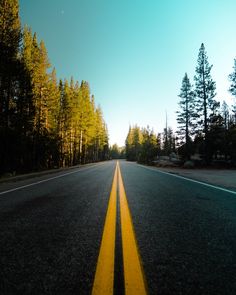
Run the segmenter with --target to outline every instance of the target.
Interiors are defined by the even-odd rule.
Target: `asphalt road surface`
[[[101,270],[112,259],[112,241],[114,236],[114,262],[107,280],[111,282],[112,289],[103,294],[135,295],[144,294],[236,294],[236,193],[179,178],[174,175],[164,174],[155,169],[123,161],[110,161],[11,183],[1,183],[0,188],[0,294],[64,294],[102,294],[94,287],[97,276],[104,280]],[[126,273],[135,269],[133,280],[144,280],[145,287],[139,282],[128,281]],[[141,286],[139,291],[132,291],[129,285]],[[132,252],[130,256],[126,253],[129,246]],[[142,278],[137,275],[139,267]],[[130,219],[133,225],[129,225]],[[108,241],[103,243],[104,238]]]

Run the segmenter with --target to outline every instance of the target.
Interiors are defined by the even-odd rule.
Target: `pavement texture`
[[[91,294],[94,277],[116,162],[111,161],[67,171],[58,171],[54,174],[37,176],[33,178],[0,184],[0,294],[25,294],[64,294]],[[187,294],[227,295],[236,294],[236,194],[231,193],[176,177],[175,174],[162,174],[157,168],[144,166],[120,160],[120,166],[144,272],[150,295]],[[116,286],[120,284],[123,277],[115,273]]]
[[[149,290],[149,294],[229,294],[236,294],[236,282],[235,278],[236,268],[236,195],[178,178],[173,175],[160,174],[156,169],[125,162],[121,162],[121,168],[134,226]]]
[[[0,294],[64,294],[89,294],[92,287],[103,229],[115,163],[110,161],[105,167],[101,164],[76,170],[71,174],[32,186],[20,189],[0,196]],[[28,185],[33,182],[46,181],[50,176],[44,175],[33,179],[29,179],[15,183],[1,184],[0,191]],[[61,176],[64,172],[59,172],[52,176],[56,177]]]

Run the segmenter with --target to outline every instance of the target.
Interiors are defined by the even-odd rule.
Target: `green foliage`
[[[142,135],[141,129],[136,125],[132,128],[130,126],[129,131],[126,140],[126,158],[130,161],[137,161],[139,157],[142,141],[143,140]]]
[[[156,159],[157,155],[158,147],[158,143],[157,138],[152,130],[149,129],[149,127],[141,129],[140,129],[137,125],[132,128],[130,126],[129,131],[126,140],[126,159],[130,161],[139,161],[139,162],[148,164],[152,163],[152,161]]]
[[[194,128],[196,127],[195,122],[195,106],[194,93],[192,89],[192,86],[187,75],[187,73],[185,73],[185,75],[182,81],[182,84],[179,96],[180,97],[179,106],[180,111],[177,111],[177,115],[178,129],[177,133],[179,137],[180,144],[184,145],[184,155],[183,153],[184,158],[185,158],[189,159],[192,151],[191,148],[191,137],[194,133]]]
[[[148,126],[147,128],[142,129],[142,138],[143,138],[142,142],[139,156],[138,161],[142,163],[152,164],[152,163],[157,157],[157,138],[154,133],[152,129],[151,131]]]
[[[196,66],[195,85],[195,93],[191,93],[191,86],[186,74],[182,82],[181,95],[180,93],[181,100],[179,105],[181,109],[178,113],[177,121],[179,124],[178,134],[181,136],[185,135],[185,141],[180,136],[180,146],[178,149],[178,153],[184,157],[188,156],[189,159],[191,153],[193,153],[202,155],[206,165],[212,162],[221,162],[225,164],[230,163],[232,164],[236,162],[235,150],[236,152],[235,133],[236,119],[235,112],[235,103],[232,107],[232,113],[230,113],[230,109],[224,100],[220,110],[220,103],[214,100],[216,86],[211,77],[211,73],[212,65],[209,65],[207,56],[205,50],[204,44],[202,44],[199,51],[197,67]],[[234,60],[234,71],[229,76],[231,83],[229,90],[235,99],[236,96],[236,60]],[[197,119],[197,125],[195,125],[195,119]]]
[[[91,94],[88,83],[84,81],[80,85],[71,78],[70,84],[67,80],[58,82],[55,68],[51,72],[51,67],[44,42],[38,42],[36,34],[32,35],[31,29],[26,26],[21,34],[18,0],[0,0],[0,56],[4,56],[0,61],[0,151],[1,155],[0,164],[0,172],[11,171],[25,171],[63,166],[67,166],[95,161],[105,160],[109,157],[108,138],[108,131],[100,107],[96,108],[94,98]]]
[[[176,140],[175,136],[171,127],[167,127],[169,128],[164,128],[163,137],[162,150],[161,154],[167,156],[168,156],[173,152],[175,152],[175,140]]]
[[[209,65],[208,58],[205,49],[204,45],[202,42],[199,52],[197,63],[195,80],[196,105],[195,114],[199,119],[198,121],[199,131],[203,133],[204,137],[204,157],[207,164],[210,160],[209,145],[209,137],[208,139],[209,124],[212,117],[216,115],[215,113],[219,105],[214,99],[215,95],[216,95],[215,91],[216,87],[215,83],[212,79],[211,74],[212,65]]]
[[[234,103],[232,107],[232,111],[234,115],[233,118],[234,123],[236,126],[236,59],[234,59],[234,63],[233,70],[234,70],[229,76],[229,80],[230,78],[231,84],[229,90],[232,95],[233,95],[234,99]]]
[[[117,144],[113,144],[111,148],[110,149],[110,155],[111,159],[117,159],[121,158],[121,152],[119,146]]]
[[[20,95],[19,81],[20,79],[20,74],[22,71],[22,67],[18,58],[18,54],[21,40],[21,31],[18,7],[18,0],[0,0],[0,133],[2,137],[0,139],[0,149],[1,153],[0,164],[0,170],[6,169],[8,165],[12,166],[13,159],[9,151],[13,150],[15,145],[13,140],[17,132],[13,129],[17,127],[18,115],[18,109],[19,105],[16,98]]]

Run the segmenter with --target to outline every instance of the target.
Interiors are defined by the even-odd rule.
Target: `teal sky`
[[[183,76],[186,71],[192,82],[195,70],[199,48],[204,42],[210,63],[213,64],[212,75],[217,87],[217,99],[232,104],[232,99],[228,91],[229,85],[228,74],[232,72],[233,61],[236,56],[236,19],[235,15],[236,7],[236,0],[175,0],[170,1],[148,0],[42,0],[38,1],[26,0],[20,0],[20,11],[22,24],[27,24],[38,34],[38,38],[45,41],[51,63],[56,69],[59,78],[68,78],[72,75],[77,81],[86,80],[90,83],[91,92],[95,95],[96,103],[101,105],[108,127],[110,139],[110,144],[116,143],[123,145],[130,125],[138,124],[143,127],[148,125],[157,132],[162,132],[165,125],[165,112],[168,112],[168,125],[176,129],[176,111],[178,107],[178,96]]]

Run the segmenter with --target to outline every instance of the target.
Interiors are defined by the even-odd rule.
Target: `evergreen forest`
[[[212,66],[208,61],[208,57],[203,42],[200,47],[199,51],[194,79],[194,84],[191,83],[187,73],[185,72],[180,89],[177,116],[177,131],[175,134],[172,128],[168,127],[166,121],[166,127],[163,132],[155,135],[153,131],[148,128],[141,128],[137,126],[130,127],[126,140],[126,159],[133,161],[137,161],[149,164],[154,163],[158,158],[162,156],[171,158],[175,154],[181,163],[191,160],[197,164],[203,166],[208,166],[214,164],[218,167],[229,167],[236,166],[236,58],[234,61],[232,73],[229,73],[229,92],[231,93],[233,102],[230,107],[225,101],[221,103],[215,99],[216,93],[216,84],[211,75]]]
[[[22,29],[19,14],[19,5],[18,0],[0,0],[0,174],[25,172],[73,165],[99,161],[107,159],[109,155],[108,138],[108,130],[100,107],[96,106],[94,97],[90,92],[89,84],[85,81],[74,81],[72,76],[70,80],[57,78],[56,71],[50,63],[46,47],[43,40],[38,40],[36,33],[32,32],[30,27],[26,26]]]
[[[177,115],[177,129],[176,133],[167,123],[162,133],[157,134],[149,127],[143,128],[136,125],[130,126],[126,139],[125,148],[120,148],[116,144],[109,148],[107,126],[104,120],[101,108],[96,105],[95,99],[91,92],[87,81],[78,82],[72,77],[68,80],[57,77],[56,70],[50,63],[45,43],[37,38],[37,34],[32,32],[31,28],[27,26],[22,27],[19,15],[19,0],[0,0],[0,175],[8,173],[14,174],[53,168],[65,167],[110,159],[124,158],[142,163],[152,164],[162,156],[171,157],[174,153],[181,162],[197,160],[200,165],[210,165],[214,163],[221,163],[225,166],[236,166],[236,59],[228,76],[229,84],[229,91],[232,96],[232,105],[228,105],[225,101],[221,103],[215,99],[216,95],[216,84],[212,77],[211,72],[213,66],[209,63],[205,45],[201,44],[196,64],[195,73],[192,84],[187,73],[184,74],[180,88]]]

